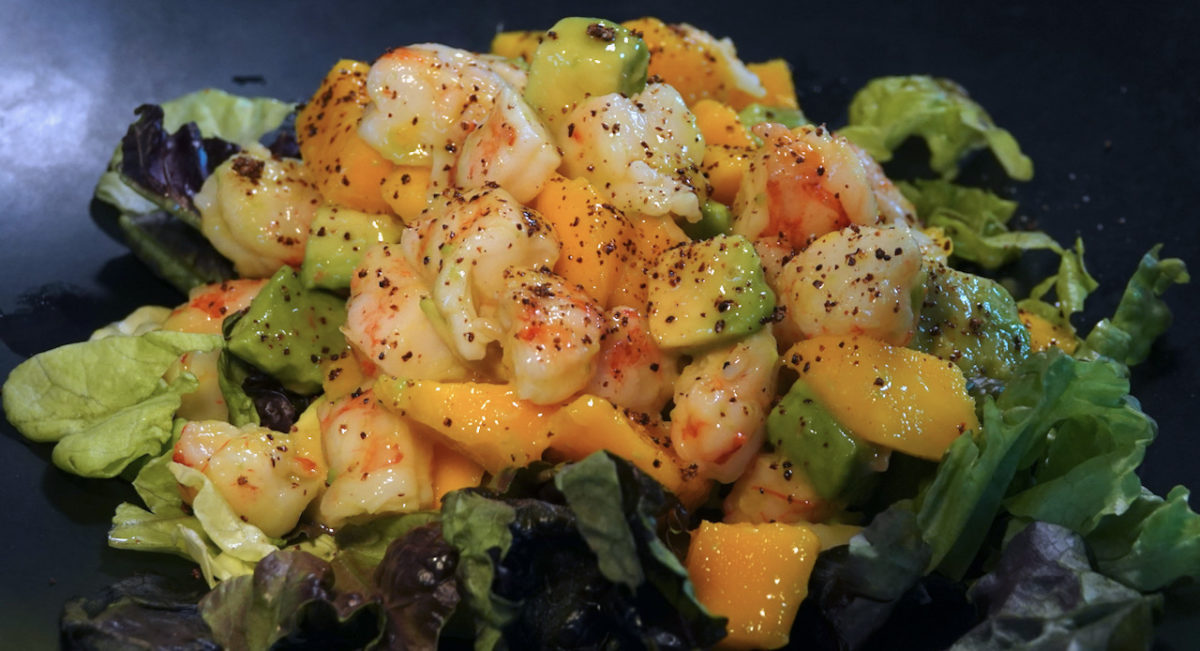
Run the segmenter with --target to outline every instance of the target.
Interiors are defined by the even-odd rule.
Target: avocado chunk
[[[687,236],[694,240],[708,239],[718,235],[731,233],[733,223],[733,216],[731,211],[725,204],[709,199],[704,202],[701,208],[701,219],[695,223],[680,219],[677,223]]]
[[[986,377],[1003,380],[1010,375],[1014,366],[1027,356],[1031,349],[1029,332],[1020,321],[1016,304],[1011,294],[995,281],[937,264],[927,265],[926,291],[920,310],[918,330],[909,347],[954,362],[967,378]]]
[[[339,354],[347,347],[339,327],[346,320],[345,302],[337,296],[318,290],[308,290],[301,284],[299,273],[285,265],[276,272],[226,334],[227,349],[239,358],[280,381],[285,388],[303,395],[312,395],[322,391],[321,361],[334,354]]]
[[[398,241],[404,226],[394,217],[361,212],[338,206],[325,205],[319,208],[311,224],[300,275],[303,285],[310,289],[316,288],[336,290],[349,288],[352,274],[359,264],[366,250],[376,243]]]
[[[570,111],[572,107],[586,97],[620,93],[631,96],[641,92],[646,84],[649,59],[649,51],[644,41],[625,27],[607,20],[581,17],[568,17],[559,21],[548,31],[532,56],[524,98],[548,122]]]
[[[682,244],[663,252],[648,281],[649,302],[648,317],[650,330],[660,347],[694,349],[736,340],[760,330],[771,317],[775,308],[775,295],[766,283],[761,262],[752,244],[740,235],[719,235],[710,239]]]
[[[804,381],[798,379],[767,417],[767,438],[779,452],[796,466],[803,469],[819,494],[825,499],[834,499],[846,492],[865,465],[871,454],[871,446],[858,440],[834,418]]]

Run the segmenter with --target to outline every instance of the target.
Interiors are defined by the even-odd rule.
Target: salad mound
[[[954,82],[925,76],[876,78],[855,95],[843,129],[812,121],[800,110],[787,62],[742,63],[732,43],[688,24],[567,17],[545,31],[499,33],[486,54],[429,43],[395,48],[373,62],[337,61],[304,105],[204,91],[139,109],[98,186],[136,255],[189,298],[176,308],[146,306],[79,343],[38,354],[13,370],[2,390],[6,416],[29,440],[54,444],[54,465],[84,477],[129,479],[144,503],[118,506],[108,540],[116,548],[176,554],[195,561],[210,591],[180,595],[154,579],[131,579],[65,608],[62,639],[72,646],[195,644],[204,648],[432,648],[472,639],[476,648],[869,648],[931,599],[958,612],[941,643],[967,649],[1020,645],[1149,646],[1162,589],[1200,577],[1200,521],[1181,486],[1162,498],[1143,488],[1135,471],[1158,428],[1129,393],[1129,367],[1143,361],[1172,318],[1161,295],[1189,277],[1184,263],[1151,250],[1140,259],[1114,315],[1079,333],[1072,320],[1097,284],[1086,271],[1082,241],[1065,247],[1043,232],[1010,229],[1015,202],[954,181],[966,156],[993,155],[1013,180],[1029,180],[1034,168],[1015,140]],[[1002,273],[1028,250],[1058,258],[1058,271],[1017,298]],[[928,143],[930,178],[900,179],[891,154],[912,136]]]

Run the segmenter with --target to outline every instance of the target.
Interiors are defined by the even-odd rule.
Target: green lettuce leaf
[[[219,138],[244,147],[259,140],[262,136],[278,128],[295,109],[296,105],[269,98],[245,98],[213,89],[208,89],[191,93],[162,104],[164,128],[171,133],[188,123],[195,123],[204,137]],[[158,210],[158,205],[144,197],[122,180],[118,171],[121,167],[121,152],[119,146],[106,171],[100,178],[94,191],[97,198],[116,207],[121,213],[144,214]]]
[[[948,180],[957,174],[959,160],[970,151],[987,147],[992,151],[1009,176],[1017,180],[1029,180],[1034,172],[1032,162],[1022,152],[1010,133],[996,126],[984,109],[968,97],[966,91],[952,81],[925,76],[899,76],[874,79],[856,93],[849,108],[849,125],[838,132],[863,148],[880,162],[889,161],[893,153],[908,137],[917,136],[924,138],[931,153],[930,167]]]
[[[597,557],[599,570],[608,580],[627,585],[630,589],[634,589],[646,579],[637,555],[637,543],[626,519],[620,490],[612,490],[619,485],[616,467],[611,458],[603,455],[592,455],[581,461],[565,468],[555,475],[554,482],[576,515],[578,530]]]
[[[159,276],[182,293],[186,293],[195,287],[236,277],[232,263],[217,252],[201,232],[192,226],[166,212],[156,210],[145,214],[123,214],[118,217],[118,225],[124,234],[126,243],[134,254],[145,263]]]
[[[200,600],[199,609],[215,640],[228,649],[309,648],[366,649],[381,648],[385,638],[387,620],[380,602],[375,599],[364,599],[337,592],[333,589],[333,571],[325,561],[305,552],[278,550],[259,561],[252,575],[240,576],[224,581]]]
[[[3,386],[3,405],[9,421],[26,437],[37,442],[58,442],[52,458],[60,468],[87,477],[115,477],[130,464],[147,455],[158,455],[171,436],[173,414],[178,408],[181,395],[196,389],[196,379],[185,372],[169,384],[163,376],[183,352],[218,350],[223,344],[222,337],[154,330],[137,336],[112,336],[68,345],[38,354],[14,368]]]
[[[1156,245],[1140,259],[1139,265],[1129,281],[1113,316],[1100,321],[1087,336],[1076,356],[1088,358],[1098,355],[1109,357],[1128,365],[1135,365],[1145,360],[1155,339],[1167,330],[1172,320],[1170,309],[1160,298],[1171,285],[1190,282],[1185,262],[1177,258],[1159,259],[1160,245]]]
[[[372,576],[383,561],[391,544],[416,528],[440,521],[440,514],[436,512],[418,512],[384,516],[364,523],[346,525],[337,530],[335,537],[337,551],[330,561],[336,575],[338,588],[349,591],[368,592],[373,584]]]
[[[1046,234],[1038,231],[1011,232],[1007,225],[1016,209],[1016,202],[1004,199],[986,190],[958,185],[942,179],[919,179],[910,183],[901,181],[897,184],[903,194],[913,203],[919,217],[927,226],[941,228],[953,243],[953,257],[980,265],[987,269],[995,269],[1014,260],[1022,251],[1044,249],[1060,251],[1061,247]]]
[[[971,589],[970,597],[987,612],[985,620],[952,646],[955,651],[976,651],[1018,648],[1140,649],[1149,648],[1154,640],[1153,627],[1154,613],[1161,603],[1161,597],[1144,595],[1092,570],[1083,540],[1068,529],[1045,523],[1032,523],[1008,542],[995,569],[980,579]]]
[[[1096,559],[1097,567],[1107,575],[1141,591],[1161,590],[1184,578],[1200,579],[1200,516],[1189,507],[1187,489],[1178,485],[1170,491],[1165,499],[1144,491],[1123,513],[1106,516],[1089,534],[1087,539]]]
[[[117,335],[136,336],[155,330],[159,330],[170,314],[172,309],[167,307],[150,305],[137,308],[123,319],[109,324],[93,332],[88,340],[95,340]]]
[[[476,615],[476,635],[475,648],[480,651],[493,649],[500,640],[502,628],[514,618],[516,605],[492,593],[492,584],[496,574],[492,553],[502,560],[508,552],[513,538],[509,528],[516,519],[516,511],[508,504],[466,491],[455,491],[444,497],[442,512],[443,537],[459,551],[458,578],[464,593],[464,600]]]
[[[208,537],[224,552],[237,559],[251,563],[257,562],[278,549],[279,542],[267,536],[257,527],[241,519],[215,488],[210,480],[197,469],[173,462],[167,466],[180,485],[196,491],[191,508]]]
[[[1073,333],[1075,329],[1071,321],[1071,316],[1083,310],[1085,300],[1098,286],[1098,282],[1088,273],[1084,264],[1084,247],[1082,239],[1077,239],[1073,249],[1056,249],[1061,258],[1058,271],[1045,279],[1032,289],[1029,296],[1018,303],[1019,308],[1033,313],[1055,324],[1063,326]],[[1052,289],[1054,293],[1054,299],[1051,303],[1046,297]]]

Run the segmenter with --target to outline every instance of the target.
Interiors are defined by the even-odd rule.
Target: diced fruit
[[[300,281],[299,273],[283,266],[257,294],[243,315],[229,327],[226,337],[228,351],[279,380],[288,389],[308,395],[321,391],[323,379],[320,363],[323,359],[346,349],[345,338],[338,328],[346,319],[345,302],[337,296],[323,291],[306,289]]]
[[[856,469],[868,455],[864,450],[865,446],[860,442],[837,421],[804,380],[797,380],[770,413],[767,420],[767,439],[799,470],[803,470],[819,494],[828,499],[836,498],[846,489]]]
[[[532,61],[534,52],[545,37],[545,31],[508,31],[499,33],[493,38],[490,49],[492,54],[511,59],[522,59],[527,62]]]
[[[555,24],[538,46],[531,59],[528,81],[524,94],[525,100],[549,122],[587,97],[620,93],[631,96],[641,92],[646,83],[649,54],[642,39],[622,26],[607,20],[568,16]]]
[[[692,507],[702,502],[709,492],[710,482],[697,478],[694,471],[689,471],[671,451],[669,437],[656,435],[649,427],[636,424],[621,410],[602,398],[584,395],[565,406],[552,417],[550,448],[571,460],[581,460],[596,451],[603,449],[628,460],[676,495],[685,506]]]
[[[631,220],[634,230],[633,240],[637,249],[637,258],[620,266],[617,279],[609,299],[609,306],[628,306],[644,312],[648,299],[648,278],[659,258],[667,249],[690,240],[672,218],[640,216]]]
[[[716,145],[708,145],[700,168],[712,188],[711,199],[728,205],[734,201],[742,179],[748,168],[753,152],[751,148]]]
[[[820,336],[797,343],[783,357],[784,363],[795,369],[837,421],[861,439],[914,456],[936,461],[960,434],[979,427],[972,398],[967,394],[964,375],[954,364],[911,349],[894,347],[880,341],[864,337]]]
[[[380,192],[380,187],[394,166],[358,136],[357,126],[369,101],[366,88],[366,79],[369,67],[366,63],[341,59],[333,66],[314,95],[297,116],[296,131],[304,164],[322,196],[329,202],[370,213],[387,213],[389,209]]]
[[[915,349],[952,361],[970,378],[982,375],[1002,379],[1007,378],[1013,369],[1030,351],[1030,334],[1022,325],[1014,299],[1005,288],[993,280],[949,268],[942,263],[927,261],[924,266],[926,275],[924,300],[921,305],[917,332],[910,345]],[[1065,333],[1068,340],[1074,340],[1070,333]]]
[[[767,106],[779,107],[795,109],[799,108],[790,67],[784,59],[775,59],[765,62],[747,64],[747,68],[756,75],[768,93],[763,97],[754,97],[735,88],[729,95],[728,104],[739,110],[752,103],[757,103]]]
[[[443,497],[450,492],[463,488],[479,486],[485,471],[483,467],[473,461],[468,457],[445,445],[435,444],[433,451],[433,485],[435,496],[435,505],[440,506]]]
[[[692,108],[697,125],[705,139],[706,146],[721,145],[735,147],[754,147],[754,142],[738,117],[737,112],[727,105],[711,99],[703,99],[696,103]]]
[[[307,288],[344,289],[349,288],[351,276],[360,263],[366,250],[375,243],[398,241],[403,225],[392,216],[367,213],[343,207],[324,205],[317,212],[311,225],[301,269],[301,280]]]
[[[429,428],[441,436],[444,443],[494,474],[510,467],[522,467],[539,459],[551,440],[548,436],[551,418],[559,406],[541,406],[519,398],[513,388],[508,385],[404,380],[385,376],[376,381],[375,393],[385,407]]]
[[[649,280],[649,307],[647,316],[650,330],[662,348],[697,348],[737,339],[760,330],[775,308],[775,296],[765,282],[761,263],[752,245],[743,236],[722,236],[678,246],[662,254]]]
[[[727,637],[720,642],[719,647],[733,649],[774,649],[786,645],[799,606],[807,594],[808,581],[820,548],[819,540],[806,526],[781,524],[725,524],[705,521],[692,534],[686,564],[698,600],[712,613],[728,618]]]
[[[321,361],[322,385],[324,397],[328,399],[335,399],[350,393],[364,384],[367,379],[361,364],[349,347],[339,353],[327,357]]]
[[[1056,345],[1067,354],[1073,354],[1079,343],[1075,335],[1066,327],[1052,322],[1026,310],[1019,310],[1019,317],[1021,322],[1028,331],[1031,339],[1031,345],[1032,351],[1039,352]]]
[[[561,244],[561,252],[553,270],[570,283],[582,286],[589,296],[603,307],[608,307],[610,297],[623,269],[636,254],[632,224],[611,206],[604,203],[585,179],[568,179],[556,175],[549,181],[535,200],[533,206],[552,225]]]
[[[382,196],[393,212],[406,223],[410,223],[418,219],[427,206],[427,191],[431,174],[430,168],[426,167],[404,165],[397,166],[385,179],[381,188]]]

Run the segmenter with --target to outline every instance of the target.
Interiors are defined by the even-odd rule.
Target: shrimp
[[[790,130],[779,124],[763,123],[752,129],[764,142],[751,160],[748,170],[742,179],[733,203],[734,232],[750,239],[783,239],[793,248],[802,248],[821,235],[853,224],[872,225],[881,222],[881,212],[872,179],[865,167],[862,153],[842,137],[833,135],[823,127],[803,126]]]
[[[523,206],[504,190],[496,188],[465,195],[446,196],[442,214],[425,219],[405,231],[401,239],[401,247],[413,265],[431,285],[433,303],[446,324],[452,348],[465,360],[482,360],[486,355],[488,345],[501,336],[501,327],[496,317],[499,302],[506,285],[505,268],[530,269],[553,268],[561,249],[552,227],[535,211]]]
[[[432,508],[434,501],[432,474],[433,444],[418,435],[401,417],[389,411],[377,402],[371,389],[366,389],[317,406],[323,447],[332,480],[317,505],[317,520],[330,527],[337,527],[354,518],[412,511]]]
[[[420,44],[388,51],[372,65],[367,76],[367,92],[370,100],[359,126],[359,135],[376,150],[397,164],[408,165],[424,163],[437,150],[453,152],[487,117],[506,82],[470,52],[437,44]]]
[[[801,467],[793,467],[793,463],[776,452],[759,454],[746,471],[735,483],[732,490],[723,503],[725,516],[723,521],[730,523],[747,522],[755,524],[777,522],[790,524],[800,522],[819,522],[829,516],[836,506],[820,496]]]
[[[505,334],[501,341],[504,365],[511,375],[518,396],[538,404],[551,404],[563,401],[583,389],[593,375],[604,324],[602,308],[580,287],[570,285],[560,277],[541,271],[511,269],[504,271],[507,282],[506,291],[500,303],[499,321],[505,326]]]
[[[765,280],[776,296],[782,296],[788,289],[785,282],[784,268],[799,252],[793,249],[783,240],[758,239],[753,244],[762,265]],[[784,318],[775,322],[773,331],[780,352],[787,350],[791,345],[805,337],[794,321]],[[781,303],[776,307],[786,313],[787,307]]]
[[[307,505],[318,496],[325,478],[321,460],[312,458],[302,451],[302,446],[289,446],[287,436],[257,425],[246,425],[240,429],[228,423],[217,421],[192,421],[184,425],[173,452],[173,461],[199,470],[210,480],[217,491],[243,520],[259,528],[268,536],[280,537],[295,527]],[[186,490],[183,497],[190,503],[195,496]]]
[[[314,184],[309,181],[303,164],[298,159],[276,159],[261,145],[253,145],[223,163],[208,177],[193,199],[201,217],[201,230],[216,249],[233,263],[238,275],[247,278],[267,278],[283,265],[298,267],[302,262],[310,225],[322,200]]]
[[[648,324],[642,313],[632,307],[618,306],[609,310],[606,316],[607,325],[601,338],[599,354],[596,361],[596,369],[584,392],[604,398],[621,407],[649,414],[659,414],[672,394],[672,386],[678,375],[675,356],[661,350],[650,333]]]
[[[470,373],[452,348],[440,336],[435,325],[422,308],[422,301],[431,301],[431,293],[426,283],[399,249],[385,244],[379,244],[367,250],[358,268],[351,278],[350,294],[347,304],[347,318],[341,329],[349,344],[364,358],[387,374],[403,378],[445,381],[467,379]]]
[[[705,143],[692,114],[677,91],[666,84],[650,84],[634,98],[615,93],[585,99],[565,117],[555,121],[556,141],[563,152],[563,169],[566,176],[587,178],[593,187],[621,211],[657,216],[674,214],[694,222],[700,219],[700,207],[704,200],[701,188],[705,187],[699,167],[704,155]]]
[[[221,334],[225,317],[247,307],[267,281],[263,279],[238,279],[197,287],[189,291],[189,301],[173,310],[162,324],[162,330],[208,334]],[[217,367],[220,351],[183,353],[178,363],[168,370],[165,379],[169,382],[183,372],[191,373],[198,381],[197,390],[181,395],[181,405],[176,416],[186,420],[229,420],[228,410],[219,384]]]
[[[492,112],[481,126],[466,137],[455,167],[455,181],[459,187],[466,189],[479,188],[494,184],[510,192],[520,203],[527,203],[535,197],[559,166],[561,158],[546,129],[534,113],[517,92],[505,86],[501,91]]]
[[[891,224],[903,226],[917,226],[916,210],[912,203],[902,194],[897,186],[886,176],[881,165],[865,150],[857,145],[848,141],[846,142],[858,156],[862,164],[869,185],[877,202],[880,224]]]
[[[674,407],[671,412],[671,444],[676,454],[686,463],[695,465],[698,475],[726,483],[735,481],[760,449],[763,439],[766,415],[774,398],[779,359],[774,338],[768,328],[732,344],[707,351],[684,368],[674,386]]]
[[[852,227],[823,235],[784,267],[781,279],[784,290],[780,295],[787,308],[787,317],[808,337],[826,334],[861,334],[899,346],[905,345],[914,335],[924,290],[921,245],[906,227]]]

